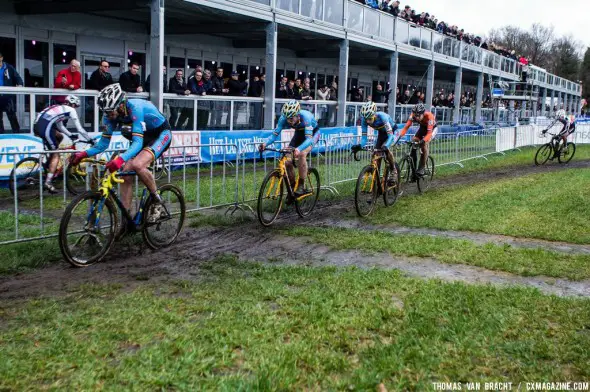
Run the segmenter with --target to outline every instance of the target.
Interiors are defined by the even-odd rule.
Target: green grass
[[[515,248],[508,245],[496,245],[492,244],[478,245],[469,241],[423,235],[405,235],[349,229],[333,228],[293,227],[282,231],[287,235],[307,238],[312,242],[324,244],[335,250],[361,250],[369,252],[387,252],[395,256],[423,257],[434,258],[442,263],[471,265],[493,270],[503,271],[524,276],[545,276],[575,280],[581,280],[590,278],[590,256],[565,254],[538,249]]]
[[[39,216],[33,214],[19,213],[18,228],[19,238],[30,238],[39,236],[45,233],[56,233],[59,226],[59,222],[50,218],[43,218],[44,230],[41,230],[41,220]],[[15,240],[15,224],[16,224],[14,215],[12,212],[4,211],[0,211],[0,241]]]
[[[47,240],[27,242],[7,245],[2,245],[0,252],[0,275],[15,274],[13,273],[24,272],[31,269],[40,267],[60,261],[62,258],[56,238]]]
[[[264,267],[252,264],[239,264],[227,258],[203,265],[202,281],[147,285],[129,292],[116,285],[84,285],[64,297],[35,299],[25,303],[3,304],[0,313],[3,323],[0,345],[3,359],[0,363],[0,388],[12,390],[34,389],[185,390],[374,390],[380,382],[390,390],[430,390],[432,381],[476,381],[584,380],[590,378],[590,301],[545,296],[532,289],[500,289],[489,286],[472,286],[404,278],[396,271],[290,267]]]
[[[379,208],[368,218],[370,222],[381,224],[395,223],[403,225],[455,230],[466,230],[577,243],[590,243],[590,206],[587,202],[590,198],[590,169],[570,169],[564,171],[531,175],[445,189],[432,189],[424,194],[400,198],[397,205],[392,209]]]

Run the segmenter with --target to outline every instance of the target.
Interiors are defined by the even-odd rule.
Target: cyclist
[[[318,123],[311,111],[301,110],[299,102],[292,100],[283,105],[281,115],[276,128],[266,142],[259,146],[260,151],[263,151],[266,145],[274,143],[283,129],[288,128],[292,128],[295,130],[294,135],[290,142],[289,147],[294,148],[294,155],[298,160],[298,166],[299,178],[303,179],[307,178],[307,154],[312,150],[313,146],[319,139],[320,135]],[[305,180],[300,180],[294,194],[299,197],[313,192],[305,187]],[[295,181],[292,163],[287,162],[287,169],[290,181],[293,185]]]
[[[378,131],[378,136],[374,145],[376,149],[381,148],[387,151],[387,159],[391,171],[395,167],[393,155],[389,148],[394,139],[394,134],[397,129],[397,126],[389,115],[383,112],[377,112],[377,107],[375,103],[371,101],[368,101],[363,104],[360,111],[362,136],[360,144],[354,145],[351,147],[353,152],[358,151],[367,144],[367,128],[369,126]]]
[[[156,202],[153,209],[148,214],[150,222],[156,222],[164,211],[162,207],[162,199],[157,191],[157,187],[154,177],[148,168],[152,161],[156,160],[169,148],[172,139],[171,128],[163,114],[150,101],[139,99],[127,99],[119,84],[112,84],[100,91],[97,102],[100,109],[104,112],[102,136],[98,143],[90,149],[75,154],[72,160],[72,164],[78,164],[82,159],[104,152],[109,146],[111,137],[116,130],[120,130],[122,135],[131,142],[126,152],[117,156],[107,163],[106,168],[112,173],[123,167],[123,171],[135,171],[138,176],[148,189]],[[121,197],[124,207],[129,210],[131,205],[133,179],[129,176],[124,176],[124,182],[121,186]],[[132,124],[130,128],[121,125],[125,123]]]
[[[75,108],[80,107],[80,99],[74,95],[68,95],[63,104],[53,105],[46,108],[39,114],[34,124],[34,133],[41,138],[45,147],[49,150],[57,150],[59,145],[63,139],[64,133],[74,142],[79,136],[68,131],[66,127],[68,120],[72,120],[77,131],[85,140],[90,141],[92,139],[82,126]],[[58,193],[53,184],[53,180],[59,160],[59,153],[53,153],[49,155],[47,175],[44,186],[50,193]]]
[[[424,168],[427,161],[429,150],[429,143],[436,135],[438,131],[436,120],[434,114],[426,111],[424,104],[419,103],[413,107],[412,112],[406,124],[401,131],[399,138],[403,137],[415,121],[419,123],[419,129],[413,137],[412,141],[420,142],[420,146],[422,154],[416,174],[419,175],[424,175]],[[412,149],[412,158],[415,163],[416,161],[416,151]]]
[[[560,136],[563,142],[563,149],[567,148],[567,137],[575,131],[575,116],[571,115],[567,115],[565,109],[561,109],[557,111],[555,121],[546,129],[542,131],[543,135],[555,124],[559,121],[563,126],[562,130],[559,132],[558,136]]]

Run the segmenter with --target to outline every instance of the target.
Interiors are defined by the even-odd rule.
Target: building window
[[[49,47],[48,43],[34,40],[24,40],[24,82],[26,87],[50,87],[49,74]]]
[[[68,67],[71,60],[75,59],[76,53],[76,45],[58,44],[53,44],[53,74],[56,75],[60,71]]]

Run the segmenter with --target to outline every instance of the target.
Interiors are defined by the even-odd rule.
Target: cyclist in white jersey
[[[50,106],[42,111],[38,116],[34,126],[34,133],[42,139],[45,147],[49,150],[57,150],[60,143],[63,139],[64,134],[74,141],[77,139],[77,135],[69,131],[65,125],[71,119],[79,134],[86,140],[90,141],[91,138],[81,125],[79,118],[75,109],[80,106],[80,99],[76,96],[72,95],[68,95],[65,100],[64,104]],[[53,179],[59,160],[59,154],[55,153],[49,155],[48,172],[45,183],[45,188],[51,193],[57,192],[52,183]]]

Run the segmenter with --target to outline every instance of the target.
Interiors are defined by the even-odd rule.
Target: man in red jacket
[[[55,79],[54,88],[62,88],[71,90],[75,90],[81,88],[81,83],[80,62],[74,59],[70,63],[69,67],[58,72],[58,73]],[[56,96],[54,98],[57,103],[62,103],[66,96]]]

